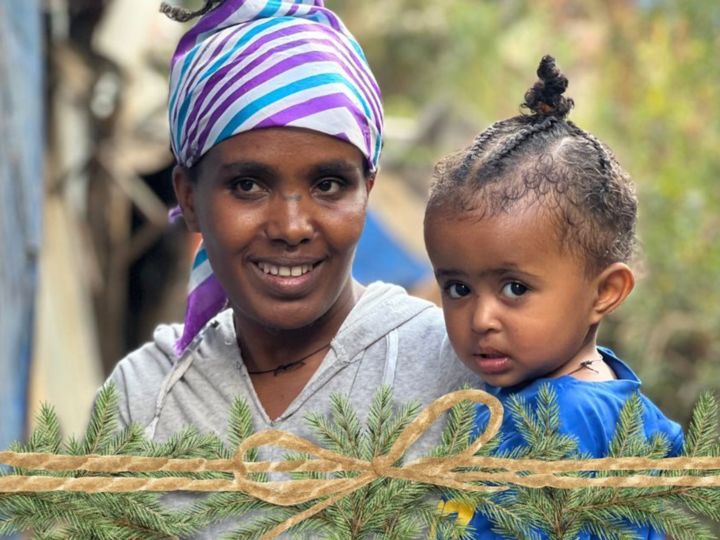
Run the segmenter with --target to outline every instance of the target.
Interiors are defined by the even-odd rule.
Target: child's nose
[[[474,309],[471,323],[472,329],[475,333],[483,334],[489,331],[498,330],[500,326],[496,307],[493,302],[479,299],[476,304]]]

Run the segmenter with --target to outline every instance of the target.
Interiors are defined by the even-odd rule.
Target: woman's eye
[[[516,299],[522,296],[529,290],[527,286],[519,282],[510,282],[505,284],[502,290],[502,294],[508,298],[512,299]]]
[[[315,187],[319,191],[323,194],[334,194],[338,192],[343,186],[342,182],[336,179],[324,179],[318,182]]]
[[[237,188],[241,191],[246,192],[250,192],[258,189],[259,187],[257,183],[253,180],[247,179],[240,179],[235,184]]]
[[[256,181],[252,179],[246,178],[238,178],[240,179],[233,180],[231,184],[231,188],[236,194],[243,195],[254,195],[259,194],[262,190],[262,186]]]
[[[458,299],[466,296],[470,294],[470,290],[468,286],[458,282],[446,285],[445,290],[446,294],[453,299]]]

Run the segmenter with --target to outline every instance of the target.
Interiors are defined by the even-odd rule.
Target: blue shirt
[[[567,375],[556,378],[540,378],[521,386],[503,388],[486,385],[485,390],[498,398],[505,407],[509,398],[514,395],[522,396],[530,407],[534,408],[540,386],[549,385],[556,395],[560,416],[559,432],[577,438],[579,453],[598,458],[607,456],[622,407],[633,394],[638,393],[641,383],[636,374],[609,349],[598,348],[605,361],[615,373],[617,379],[603,382],[583,381]],[[670,420],[645,396],[640,394],[643,410],[644,431],[647,438],[657,433],[664,433],[670,445],[669,457],[676,456],[682,452],[683,442],[682,427]],[[496,452],[503,452],[527,445],[515,426],[512,415],[505,413],[501,428],[503,439]],[[470,521],[476,532],[474,538],[489,539],[504,538],[491,531],[492,525],[483,515],[475,514]],[[489,410],[483,406],[478,406],[475,424],[475,434],[483,433],[489,419]],[[661,540],[664,536],[646,527],[636,529],[636,538],[646,540]],[[584,533],[579,536],[580,540],[596,538]]]

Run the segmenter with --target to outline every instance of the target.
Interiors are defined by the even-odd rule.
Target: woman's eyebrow
[[[315,176],[343,174],[348,175],[357,173],[358,171],[362,172],[362,167],[357,164],[347,160],[338,159],[340,160],[333,160],[320,163],[313,165],[308,169],[310,174]]]
[[[261,162],[251,161],[239,161],[222,164],[220,167],[220,173],[235,176],[243,175],[254,176],[267,176],[271,175],[275,172],[274,168]]]

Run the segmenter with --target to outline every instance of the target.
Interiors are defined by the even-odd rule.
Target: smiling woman
[[[459,362],[449,347],[440,311],[430,303],[410,297],[401,288],[379,282],[362,287],[350,276],[353,256],[364,225],[368,197],[373,187],[382,140],[382,109],[379,89],[358,44],[321,0],[256,2],[228,0],[213,5],[181,40],[172,63],[169,111],[172,145],[178,163],[172,179],[187,227],[202,234],[204,244],[195,261],[185,325],[159,326],[152,341],[120,362],[109,379],[121,389],[121,423],[139,423],[154,440],[163,441],[187,425],[224,435],[233,399],[240,396],[248,402],[256,430],[272,427],[313,439],[303,419],[309,412],[328,413],[331,393],[345,393],[364,421],[373,394],[383,384],[391,386],[400,399],[425,404],[465,383],[478,384],[477,378]],[[416,455],[437,442],[441,425],[433,427],[410,452]],[[280,449],[262,448],[261,459],[279,458]]]

